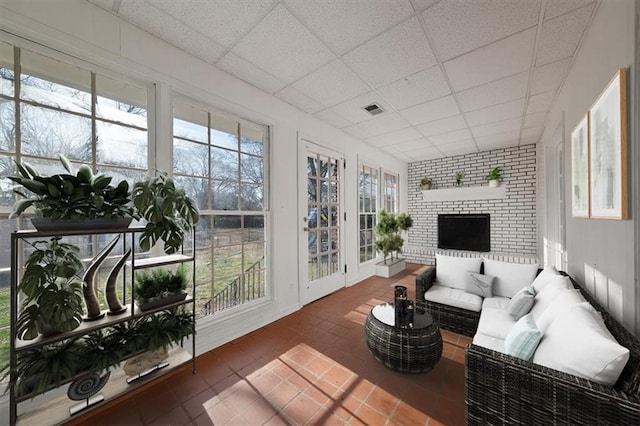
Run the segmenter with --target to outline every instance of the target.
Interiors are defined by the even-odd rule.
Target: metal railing
[[[245,270],[243,274],[235,279],[222,289],[215,294],[209,301],[205,303],[203,308],[206,315],[236,306],[264,296],[264,273],[263,269],[264,257]]]

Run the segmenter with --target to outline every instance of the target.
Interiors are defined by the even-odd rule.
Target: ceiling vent
[[[374,103],[364,107],[362,108],[371,114],[371,115],[375,116],[384,113],[384,111],[378,104]]]

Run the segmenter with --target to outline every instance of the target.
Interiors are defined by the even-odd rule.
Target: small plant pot
[[[499,180],[495,179],[488,181],[490,189],[491,188],[496,188],[500,186],[500,184]]]
[[[423,190],[430,190],[432,188],[432,184],[428,184],[426,185],[420,185],[420,189]]]
[[[157,308],[184,300],[188,293],[176,293],[163,297],[144,303],[138,303],[138,308],[143,311],[151,310]]]

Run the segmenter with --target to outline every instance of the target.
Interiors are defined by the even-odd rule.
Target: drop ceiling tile
[[[436,64],[436,60],[417,19],[413,17],[382,34],[344,55],[344,60],[366,81],[374,87],[379,87],[427,68]]]
[[[568,58],[569,59],[562,60],[538,67],[534,68],[532,83],[530,93],[535,94],[541,93],[547,91],[554,91],[559,87],[566,75],[572,59]]]
[[[435,135],[437,135],[467,128],[467,126],[462,115],[455,115],[443,119],[437,120],[422,124],[416,127],[424,136],[429,137]]]
[[[424,161],[442,158],[445,156],[439,151],[434,149],[435,150],[421,150],[411,151],[404,154],[411,157],[410,163],[411,162]]]
[[[392,155],[396,158],[407,163],[409,163],[416,160],[413,159],[408,155],[404,153],[399,153]]]
[[[521,133],[521,138],[528,139],[530,138],[539,140],[542,135],[544,128],[542,127],[535,127],[531,128],[523,129]]]
[[[365,139],[375,136],[384,134],[409,127],[409,123],[397,113],[387,113],[367,121],[356,124],[361,128],[365,135]]]
[[[542,27],[536,61],[536,65],[539,66],[566,58],[571,57],[575,52],[577,47],[590,20],[595,4],[595,3],[550,20],[544,22]]]
[[[380,88],[378,91],[395,109],[400,110],[450,94],[449,87],[443,74],[439,66],[436,66],[419,72],[396,81]]]
[[[555,92],[551,91],[550,92],[546,92],[535,95],[529,97],[529,100],[526,113],[528,115],[530,114],[547,112],[551,106],[554,98]]]
[[[461,113],[460,112],[457,104],[452,96],[447,96],[442,98],[411,107],[400,112],[412,125],[416,125],[436,120]]]
[[[278,5],[257,25],[233,47],[232,52],[250,61],[282,81],[289,84],[334,59],[335,55],[319,40],[281,5]]]
[[[444,63],[445,69],[455,90],[459,91],[525,71],[530,68],[536,32],[536,28],[524,31]]]
[[[393,146],[383,146],[377,148],[382,151],[391,155],[394,155],[399,153],[399,151]]]
[[[547,0],[545,8],[545,20],[552,18],[594,2],[594,0]]]
[[[525,118],[523,128],[538,127],[543,126],[546,118],[547,113],[545,112],[541,112],[543,113],[538,113],[526,115]]]
[[[470,111],[514,100],[525,97],[528,83],[529,72],[526,71],[521,73],[463,91],[457,93],[457,98],[461,108],[464,111]]]
[[[477,152],[477,147],[471,138],[467,140],[453,142],[446,144],[441,145],[437,145],[438,149],[449,156],[452,155],[457,155],[461,153]]]
[[[121,3],[118,14],[126,20],[167,42],[210,63],[214,63],[224,51],[224,47],[213,40],[205,37],[186,24],[178,20],[161,10],[146,2],[125,2]]]
[[[495,122],[471,128],[471,131],[476,138],[494,135],[504,133],[511,131],[516,131],[520,129],[522,125],[522,117],[516,117],[516,118]]]
[[[540,0],[477,0],[471,1],[445,0],[426,10],[422,13],[428,30],[439,53],[442,60],[447,60],[521,31],[537,24],[540,11]]]
[[[393,1],[381,0],[354,1],[334,0],[313,1],[305,0],[286,0],[287,4],[294,14],[303,22],[336,53],[341,55],[399,23],[411,15],[413,10],[408,0]]]
[[[524,99],[518,99],[520,100],[513,101],[498,105],[466,113],[465,114],[466,119],[469,126],[474,127],[485,124],[521,116],[524,110]]]
[[[346,133],[356,138],[357,139],[363,140],[367,138],[368,136],[366,131],[360,127],[360,123],[343,128],[342,130]]]
[[[403,129],[380,135],[368,138],[365,142],[371,145],[376,146],[391,145],[410,140],[415,139],[421,138],[421,134],[413,127],[408,127]]]
[[[395,144],[396,149],[400,152],[405,152],[415,150],[431,150],[435,151],[436,150],[430,142],[425,138],[420,138],[416,139],[410,140]]]
[[[520,135],[520,131],[513,131],[495,135],[493,135],[475,139],[478,146],[482,151],[493,149],[516,146],[518,145]]]
[[[411,0],[411,2],[414,6],[415,11],[422,11],[422,10],[432,6],[440,1],[441,0]]]
[[[330,108],[331,111],[349,121],[353,123],[357,123],[372,119],[374,117],[363,108],[376,102],[384,111],[388,112],[392,110],[389,104],[383,101],[378,93],[372,91],[352,99]]]
[[[294,88],[289,86],[275,93],[275,96],[283,100],[304,111],[312,114],[317,112],[323,109],[324,107],[316,101]]]
[[[200,33],[226,47],[230,46],[251,29],[269,10],[275,4],[276,0],[249,0],[217,1],[214,6],[210,0],[190,0],[186,2],[171,0],[153,0],[151,4],[161,10],[173,16],[182,23],[195,29]],[[137,2],[122,2],[123,5]]]
[[[293,86],[310,97],[322,104],[329,107],[367,92],[371,89],[352,71],[339,59],[336,59],[294,83]]]
[[[223,70],[269,93],[273,93],[285,87],[284,83],[247,61],[229,51],[216,65]]]
[[[335,127],[339,128],[343,128],[348,126],[354,123],[346,119],[333,111],[329,109],[327,109],[314,114],[317,118]]]
[[[521,146],[526,145],[532,144],[536,144],[540,141],[540,137],[531,137],[523,138],[521,137],[519,145]]]
[[[113,11],[112,7],[113,9],[114,0],[88,0],[89,2],[94,4],[104,9],[109,11]]]
[[[428,138],[433,145],[438,147],[444,144],[449,144],[455,142],[466,140],[471,140],[472,136],[468,129],[464,129],[444,134],[432,136]]]

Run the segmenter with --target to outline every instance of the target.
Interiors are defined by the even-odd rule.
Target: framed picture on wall
[[[627,128],[626,69],[619,70],[593,105],[589,112],[590,200],[590,214],[592,218],[619,219],[626,219],[628,212],[627,181]]]
[[[571,170],[572,216],[579,218],[589,218],[589,146],[588,142],[589,130],[589,117],[587,113],[571,134]]]

